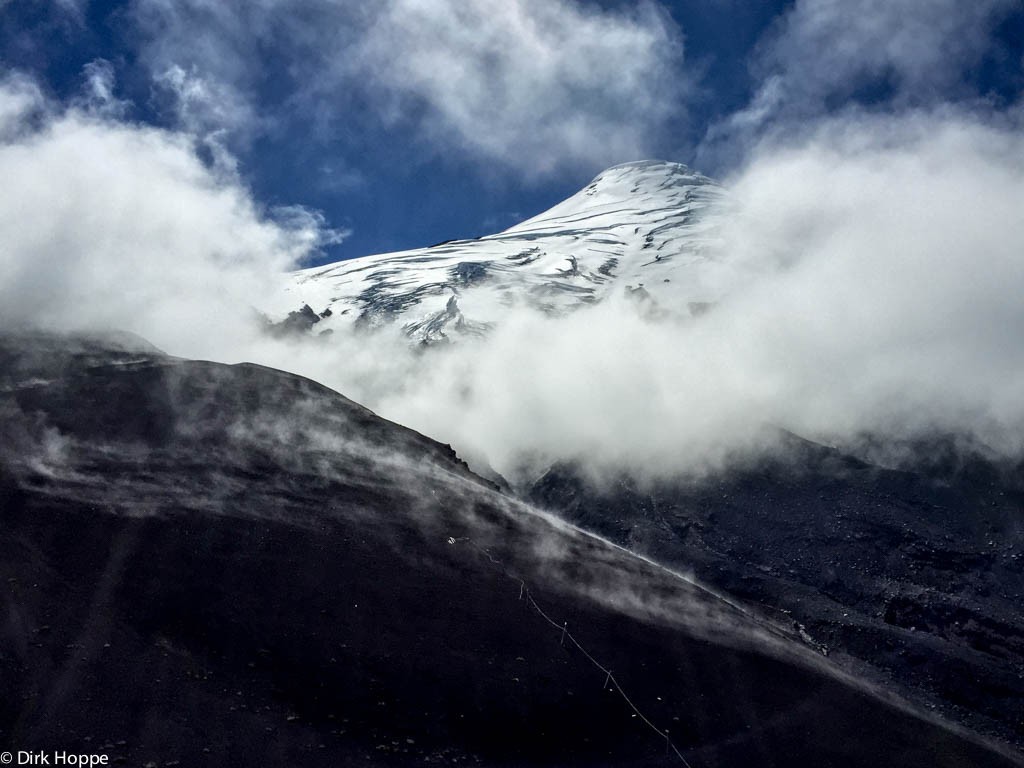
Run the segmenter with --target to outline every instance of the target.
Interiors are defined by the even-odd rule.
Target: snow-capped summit
[[[315,331],[397,323],[416,342],[483,334],[516,307],[528,306],[549,314],[562,314],[601,300],[615,292],[629,292],[653,300],[660,308],[684,314],[716,297],[709,294],[704,274],[710,263],[710,247],[715,240],[716,218],[709,211],[722,197],[723,189],[710,179],[678,163],[648,160],[623,164],[605,170],[579,192],[550,209],[500,233],[470,240],[455,240],[425,248],[352,259],[290,274],[281,309],[283,314],[307,304],[323,317]]]

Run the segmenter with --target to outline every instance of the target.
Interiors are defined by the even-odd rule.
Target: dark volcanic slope
[[[789,435],[784,459],[760,462],[702,479],[640,484],[626,476],[598,491],[571,466],[555,466],[529,493],[535,503],[661,562],[687,565],[705,582],[774,611],[800,630],[808,645],[873,666],[869,673],[955,720],[1024,745],[1024,478],[1019,467],[1000,467],[976,453],[958,455],[947,441],[919,446],[915,471],[889,471]]]
[[[0,548],[0,691],[0,743],[3,749],[58,749],[101,753],[126,764],[239,765],[594,765],[790,766],[795,765],[1008,766],[1013,760],[841,680],[821,657],[679,578],[602,542],[538,516],[473,476],[448,448],[386,421],[313,382],[264,368],[177,361],[131,341],[119,345],[22,335],[0,342]],[[672,741],[663,740],[626,702],[615,685]],[[574,642],[615,673],[611,683]]]

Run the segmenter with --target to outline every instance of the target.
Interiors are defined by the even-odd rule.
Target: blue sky
[[[121,0],[0,0],[0,68],[34,84],[54,110],[71,106],[126,124],[150,124],[190,138],[205,162],[251,191],[253,199],[275,217],[310,216],[337,236],[324,236],[318,262],[495,232],[568,196],[608,165],[648,156],[677,160],[726,179],[763,143],[784,141],[810,122],[855,111],[889,114],[952,108],[990,115],[1019,111],[1024,80],[1024,5],[1018,0],[801,0],[797,2],[686,1],[629,3],[562,0],[290,0]]]

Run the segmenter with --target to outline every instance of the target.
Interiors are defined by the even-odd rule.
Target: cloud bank
[[[284,224],[272,220],[233,177],[220,176],[201,160],[193,137],[121,121],[110,116],[111,95],[96,86],[110,83],[99,68],[89,73],[89,89],[79,104],[103,95],[94,111],[77,107],[62,109],[48,102],[27,76],[10,76],[0,84],[0,172],[5,181],[0,190],[0,323],[8,327],[29,323],[56,329],[122,327],[156,339],[173,335],[182,348],[203,355],[205,337],[217,332],[242,342],[251,331],[250,310],[277,284],[277,273],[291,267],[324,240],[320,220],[292,212]]]
[[[635,314],[628,302],[598,306],[564,320],[522,316],[475,350],[451,352],[412,389],[380,403],[384,413],[487,455],[500,470],[512,470],[525,455],[579,458],[598,470],[624,466],[655,474],[713,466],[764,440],[763,427],[773,424],[825,442],[849,443],[865,432],[894,439],[946,431],[974,436],[1005,455],[1018,455],[1024,433],[1024,351],[1019,342],[1024,323],[1024,218],[1024,138],[1016,127],[984,125],[969,119],[918,115],[824,124],[804,145],[778,152],[765,148],[730,184],[735,208],[726,223],[721,258],[731,260],[738,276],[719,306],[686,324],[652,323]]]
[[[714,310],[686,323],[642,318],[631,302],[614,300],[561,319],[521,311],[479,345],[470,342],[424,353],[408,348],[395,328],[372,337],[274,340],[261,333],[253,310],[278,289],[279,274],[323,241],[323,221],[303,210],[263,211],[232,175],[221,175],[200,160],[194,139],[74,109],[48,108],[26,80],[15,78],[0,89],[4,142],[0,147],[0,174],[9,181],[0,196],[0,321],[63,328],[113,327],[137,332],[173,354],[269,364],[316,378],[392,418],[445,441],[511,475],[532,472],[554,458],[579,458],[595,469],[626,466],[652,475],[715,466],[762,439],[764,425],[778,425],[819,440],[848,440],[865,431],[896,437],[939,429],[973,434],[1005,453],[1017,452],[1024,422],[1024,350],[1017,341],[1024,324],[1024,137],[1011,117],[995,123],[948,111],[825,121],[798,146],[764,145],[729,183],[732,195],[719,258],[731,264],[736,278]]]

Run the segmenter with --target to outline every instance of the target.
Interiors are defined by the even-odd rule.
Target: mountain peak
[[[657,159],[645,159],[627,162],[611,166],[602,171],[596,178],[615,173],[631,173],[635,174],[658,173],[669,175],[698,175],[685,164],[676,162]]]
[[[319,313],[331,308],[328,320],[316,326],[339,327],[353,323],[361,327],[398,323],[414,341],[448,340],[458,336],[486,334],[505,314],[525,306],[550,314],[564,314],[641,284],[659,310],[689,315],[691,305],[705,305],[719,297],[706,295],[706,270],[716,268],[704,253],[714,237],[716,217],[708,213],[723,191],[714,181],[682,164],[657,160],[641,160],[613,166],[601,172],[583,189],[550,209],[499,233],[471,240],[446,242],[427,248],[364,257],[295,273],[290,277],[282,313],[307,303]],[[453,292],[458,293],[458,323],[448,305]]]
[[[711,179],[681,163],[651,159],[624,163],[609,167],[597,175],[588,186],[628,183],[659,186],[665,184],[672,186],[687,186],[714,183]]]
[[[641,160],[616,165],[602,171],[582,190],[546,211],[506,230],[512,232],[532,229],[545,222],[566,217],[578,216],[583,211],[604,211],[613,206],[628,218],[631,212],[645,212],[685,207],[693,198],[692,189],[708,186],[718,187],[712,179],[694,171],[684,164],[658,160]]]

